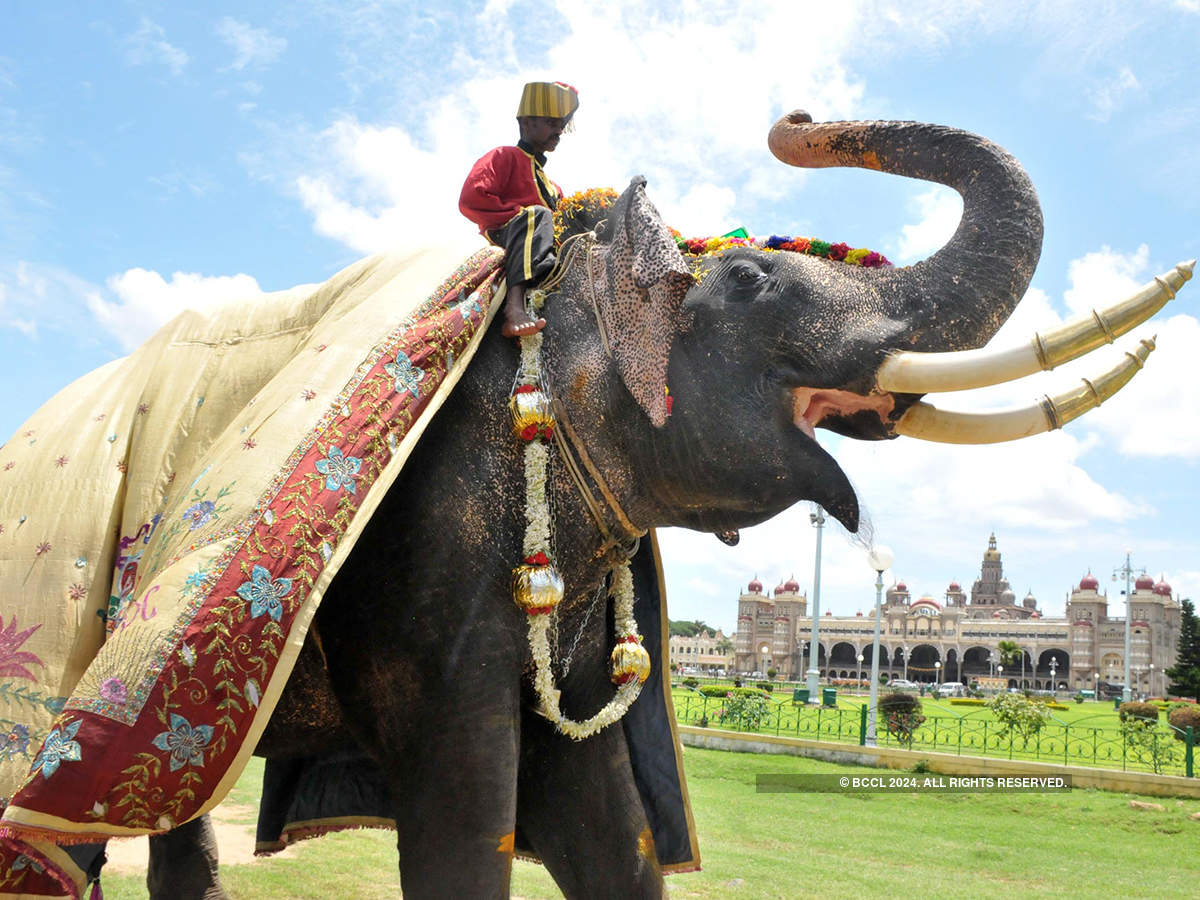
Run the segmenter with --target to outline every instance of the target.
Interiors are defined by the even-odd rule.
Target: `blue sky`
[[[664,217],[686,234],[718,234],[735,227],[815,236],[880,250],[901,264],[925,257],[953,230],[961,204],[946,188],[856,170],[803,172],[782,167],[766,150],[765,133],[778,114],[803,106],[818,119],[883,118],[932,121],[980,132],[1006,147],[1027,167],[1043,202],[1047,240],[1030,292],[998,340],[1024,340],[1031,331],[1124,295],[1177,262],[1200,256],[1200,67],[1196,62],[1200,0],[1141,3],[799,2],[605,3],[504,0],[432,8],[410,2],[180,3],[35,3],[9,0],[0,41],[0,430],[9,435],[43,400],[81,374],[130,350],[175,312],[323,279],[366,253],[399,246],[476,240],[454,207],[462,177],[479,154],[514,137],[513,111],[524,80],[552,78],[578,85],[583,99],[577,125],[550,160],[549,171],[566,189],[623,184],[641,172]],[[1049,614],[1061,613],[1066,592],[1089,568],[1106,580],[1125,555],[1190,596],[1200,595],[1199,509],[1200,397],[1188,356],[1200,338],[1200,287],[1191,285],[1144,332],[1158,330],[1159,349],[1124,395],[1060,433],[993,448],[944,448],[905,440],[869,445],[823,437],[857,485],[878,539],[896,550],[896,573],[915,591],[940,596],[952,578],[969,586],[993,530],[1019,597],[1031,588]],[[725,548],[708,535],[665,534],[671,614],[733,629],[737,593],[756,573],[769,587],[793,574],[806,589],[813,579],[813,530],[800,506]],[[823,608],[868,612],[874,591],[862,548],[831,527],[824,542]],[[1068,370],[989,392],[988,404],[1024,403],[1075,380]],[[1081,370],[1094,371],[1114,359],[1112,348]]]

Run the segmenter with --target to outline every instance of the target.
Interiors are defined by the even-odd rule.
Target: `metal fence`
[[[1085,720],[1068,723],[1053,717],[1033,734],[1022,735],[1001,725],[982,708],[963,715],[928,714],[910,728],[889,728],[887,716],[878,716],[876,739],[877,745],[948,753],[1058,763],[1193,777],[1196,735],[1192,726],[1182,730],[1167,723],[1088,724]],[[711,697],[681,688],[673,693],[677,719],[682,724],[834,742],[866,744],[869,711],[865,703],[858,707],[814,705],[747,696]]]

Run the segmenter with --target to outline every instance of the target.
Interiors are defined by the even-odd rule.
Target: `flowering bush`
[[[1168,722],[1173,728],[1179,730],[1172,732],[1175,738],[1181,741],[1186,739],[1185,731],[1188,726],[1193,727],[1193,733],[1196,737],[1200,737],[1200,705],[1194,704],[1178,704],[1168,713]]]
[[[1006,732],[1019,734],[1026,740],[1036,735],[1051,718],[1051,714],[1045,702],[1039,698],[1028,698],[1020,694],[1002,692],[991,698],[986,704]]]
[[[926,719],[921,713],[922,706],[919,698],[912,694],[895,691],[884,695],[880,700],[878,706],[878,714],[885,721],[888,732],[905,744],[911,744],[913,734]]]
[[[757,730],[770,714],[770,705],[765,695],[760,692],[744,689],[736,693],[729,692],[724,705],[717,713],[718,720],[723,723],[728,722],[745,730]]]

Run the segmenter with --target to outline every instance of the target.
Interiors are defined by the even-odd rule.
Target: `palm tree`
[[[1001,665],[1007,666],[1011,667],[1012,663],[1020,656],[1023,664],[1024,660],[1024,653],[1018,644],[1013,641],[1006,640],[998,642],[997,649],[999,652]],[[1022,687],[1024,673],[1022,668]]]

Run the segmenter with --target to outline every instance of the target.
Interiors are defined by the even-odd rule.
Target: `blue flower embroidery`
[[[204,766],[203,750],[212,738],[213,727],[209,725],[198,725],[194,727],[183,716],[173,713],[170,716],[171,730],[160,733],[152,741],[154,746],[170,753],[169,771],[173,772],[185,765]]]
[[[55,773],[61,762],[70,761],[79,761],[82,757],[80,744],[73,739],[79,728],[82,720],[76,720],[60,729],[54,728],[46,738],[41,749],[32,766],[33,773],[41,770],[44,777],[48,779]]]
[[[202,526],[212,519],[215,511],[215,502],[206,500],[195,503],[187,508],[182,515],[182,520],[188,524],[190,532]]]
[[[426,373],[421,369],[414,366],[408,356],[402,352],[398,352],[395,362],[384,364],[384,370],[395,378],[394,388],[397,393],[410,392],[415,397],[419,397],[419,385]]]
[[[282,606],[281,599],[292,591],[292,579],[286,578],[272,579],[269,571],[262,566],[254,565],[251,581],[245,582],[237,589],[237,593],[244,599],[249,601],[251,616],[256,617],[266,613],[275,621],[280,621],[282,614]]]
[[[344,486],[349,493],[354,494],[356,490],[355,478],[361,469],[361,458],[344,456],[342,450],[335,446],[330,446],[327,457],[316,461],[315,468],[321,474],[325,475],[325,486],[327,490],[336,491]]]

